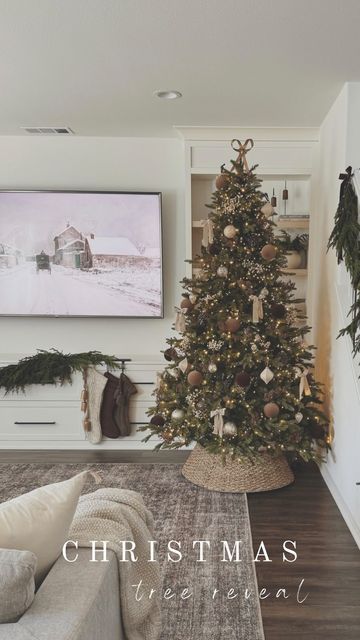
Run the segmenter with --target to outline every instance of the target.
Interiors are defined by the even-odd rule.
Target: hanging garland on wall
[[[97,351],[92,351],[73,354],[66,354],[55,349],[48,350],[38,350],[36,355],[23,358],[16,364],[11,364],[0,369],[0,388],[3,387],[6,393],[24,391],[25,387],[33,384],[43,385],[50,384],[55,385],[59,384],[72,383],[72,377],[75,372],[84,372],[88,366],[104,365],[112,369],[120,368],[121,364],[115,356],[105,355]]]
[[[350,323],[339,332],[339,336],[349,335],[352,341],[354,355],[360,353],[360,229],[358,207],[358,199],[354,187],[352,179],[353,175],[351,166],[348,166],[345,173],[340,174],[339,179],[342,180],[338,207],[336,213],[334,227],[329,239],[328,246],[328,250],[334,247],[337,257],[338,263],[344,262],[346,268],[350,275],[351,285],[353,289],[353,302],[348,315],[352,318]]]

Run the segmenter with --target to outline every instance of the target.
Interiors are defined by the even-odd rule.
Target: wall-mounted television
[[[0,193],[0,315],[15,316],[96,317],[163,317],[161,193],[60,191],[2,191]]]

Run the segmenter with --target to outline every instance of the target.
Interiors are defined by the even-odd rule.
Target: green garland
[[[30,385],[63,384],[72,382],[72,375],[76,372],[83,372],[89,365],[105,365],[113,369],[119,368],[120,364],[117,358],[114,356],[105,355],[97,351],[92,351],[74,354],[67,354],[52,348],[50,351],[42,350],[38,350],[36,355],[23,358],[16,364],[9,365],[0,369],[0,388],[3,387],[6,393],[13,391],[24,391],[25,387]]]
[[[328,246],[328,250],[333,247],[336,252],[338,263],[344,262],[349,273],[354,294],[354,300],[348,315],[352,317],[351,322],[344,328],[339,333],[338,337],[346,335],[350,336],[353,346],[353,355],[360,353],[360,335],[359,335],[360,323],[360,226],[358,218],[358,199],[352,181],[353,173],[350,165],[344,174],[340,174],[339,178],[342,180],[339,202],[336,214],[334,227],[329,239]]]

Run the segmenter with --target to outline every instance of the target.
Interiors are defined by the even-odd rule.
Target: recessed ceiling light
[[[162,99],[171,100],[177,99],[182,97],[182,93],[176,90],[157,90],[154,92],[154,96],[155,96]]]

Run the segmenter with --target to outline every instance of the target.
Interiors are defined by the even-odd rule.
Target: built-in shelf
[[[283,271],[282,272],[287,275],[292,275],[300,277],[305,277],[307,276],[308,270],[306,269],[297,269],[285,268],[281,270]]]
[[[288,216],[288,218],[274,219],[274,223],[275,222],[278,228],[287,229],[309,229],[309,217],[299,218],[301,217],[294,217]]]

